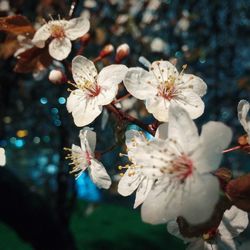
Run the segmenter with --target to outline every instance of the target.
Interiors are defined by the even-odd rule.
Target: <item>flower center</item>
[[[183,154],[174,160],[173,161],[171,167],[167,169],[167,172],[172,175],[178,179],[182,182],[184,182],[187,178],[193,174],[194,166],[193,168],[193,163],[189,157]]]
[[[58,25],[51,25],[50,29],[51,35],[53,38],[64,38],[65,36],[65,32],[62,26]]]
[[[81,83],[75,84],[69,81],[68,83],[76,88],[77,88],[87,93],[88,97],[95,97],[99,95],[101,90],[101,88],[97,83],[87,80],[86,80]],[[68,89],[68,91],[73,91],[69,89]]]
[[[212,240],[217,236],[219,232],[217,228],[212,228],[212,229],[208,231],[209,232],[203,234],[202,237],[204,241],[208,241],[208,242]]]
[[[65,151],[69,151],[69,152],[65,158],[66,159],[72,161],[68,164],[71,165],[72,165],[72,169],[70,172],[70,173],[74,173],[76,178],[78,178],[81,174],[91,163],[91,155],[87,150],[86,152],[80,151],[76,151],[70,148],[64,148]]]
[[[135,175],[137,170],[143,167],[141,165],[141,167],[134,164],[127,164],[124,166],[118,166],[118,170],[127,169],[128,169],[128,175],[131,176]],[[122,176],[125,174],[121,173],[119,174]]]
[[[158,94],[164,98],[170,101],[173,97],[174,97],[176,88],[175,87],[175,82],[176,78],[172,77],[171,77],[162,84],[159,85],[158,88],[159,89]]]

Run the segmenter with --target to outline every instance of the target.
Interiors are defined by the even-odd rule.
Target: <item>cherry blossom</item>
[[[222,156],[222,150],[226,148],[231,140],[232,134],[231,129],[222,123],[218,122],[209,122],[202,127],[201,135],[199,136],[197,128],[187,112],[182,108],[175,104],[171,104],[169,114],[169,123],[161,125],[158,130],[161,136],[164,140],[153,140],[144,150],[146,153],[141,160],[138,152],[136,159],[140,165],[151,165],[160,171],[163,175],[157,180],[152,189],[148,194],[142,206],[141,213],[143,221],[153,224],[157,224],[164,223],[179,216],[183,216],[190,224],[197,224],[207,221],[210,217],[219,198],[219,184],[217,178],[210,173],[219,166]]]
[[[73,144],[71,149],[64,149],[70,151],[70,152],[66,158],[72,161],[69,165],[73,165],[73,169],[70,173],[76,173],[77,179],[82,173],[82,172],[88,169],[89,175],[93,182],[100,188],[108,189],[111,184],[111,180],[104,167],[102,163],[95,159],[95,153],[94,153],[96,145],[96,133],[90,128],[86,127],[81,130],[79,135],[81,144],[81,147]]]
[[[186,249],[189,250],[225,250],[223,249],[231,250],[235,250],[239,249],[236,242],[234,240],[239,234],[245,230],[249,222],[247,213],[241,210],[234,206],[232,206],[230,210],[226,210],[224,214],[221,222],[218,228],[214,228],[201,236],[203,237],[187,238],[183,237],[179,231],[178,224],[174,221],[169,222],[167,226],[168,232],[179,238],[181,238],[185,243],[189,243]]]
[[[4,166],[6,164],[6,160],[5,151],[3,148],[0,148],[0,166]]]
[[[148,151],[143,149],[147,149],[150,142],[148,141],[143,132],[134,130],[130,130],[126,132],[126,139],[127,153],[129,160],[133,163],[128,164],[123,167],[119,165],[119,169],[126,169],[126,171],[120,180],[118,187],[118,191],[121,195],[126,196],[130,196],[136,189],[136,197],[135,199],[134,208],[138,207],[145,200],[155,181],[157,177],[161,176],[162,174],[159,169],[155,168],[149,164],[145,164],[138,158],[142,159],[147,156]]]
[[[93,62],[82,56],[76,56],[72,62],[72,71],[74,80],[77,84],[71,84],[78,89],[72,91],[70,95],[67,100],[67,109],[73,116],[75,124],[79,127],[87,125],[93,121],[94,121],[97,116],[99,116],[102,111],[104,105],[110,104],[116,96],[118,89],[118,84],[123,81],[125,75],[127,71],[127,67],[125,65],[117,64],[110,65],[102,69],[98,75],[98,73]]]
[[[88,32],[90,27],[90,23],[87,19],[83,17],[75,18],[69,20],[52,20],[40,27],[36,32],[32,40],[34,45],[40,48],[45,48],[45,42],[50,38],[51,40],[49,44],[49,53],[54,59],[58,60],[62,60],[66,58],[69,54],[72,46],[71,41],[76,39],[82,36]]]
[[[132,95],[141,100],[145,100],[145,104],[148,112],[152,113],[154,117],[160,121],[165,122],[169,121],[169,109],[170,103],[177,103],[187,111],[192,119],[197,118],[203,114],[204,110],[204,104],[200,97],[201,97],[206,93],[207,87],[204,81],[200,78],[191,74],[184,74],[183,70],[187,67],[183,65],[183,69],[179,74],[174,65],[167,61],[155,61],[150,66],[148,71],[138,67],[130,68],[125,77],[124,83],[126,88]]]
[[[248,138],[248,144],[250,144],[250,121],[248,117],[247,118],[250,109],[250,105],[248,101],[244,100],[241,100],[238,105],[238,118],[240,122],[247,134]]]

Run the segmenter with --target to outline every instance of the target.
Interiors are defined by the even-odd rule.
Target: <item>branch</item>
[[[117,108],[112,104],[110,104],[105,106],[107,109],[108,110],[114,114],[120,121],[125,121],[136,124],[138,126],[149,133],[154,136],[155,134],[155,130],[151,127],[153,126],[145,124],[136,118],[132,116],[131,116],[123,111]]]

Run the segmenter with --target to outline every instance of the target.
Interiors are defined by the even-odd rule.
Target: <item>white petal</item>
[[[124,83],[125,86],[128,92],[132,94],[135,97],[141,100],[144,100],[151,96],[153,96],[157,94],[157,83],[155,78],[153,74],[141,68],[137,67],[133,68],[130,68],[125,76]]]
[[[6,160],[5,151],[3,148],[0,148],[0,166],[4,166],[6,164]]]
[[[130,146],[128,153],[129,158],[131,158],[132,162],[136,165],[143,167],[144,168],[140,170],[144,173],[143,174],[148,176],[152,178],[156,178],[162,176],[161,168],[166,166],[166,161],[172,160],[172,156],[167,155],[166,153],[168,150],[168,142],[164,140],[153,139],[147,143],[137,143],[134,148]]]
[[[154,96],[153,98],[147,99],[145,104],[147,109],[149,113],[152,113],[154,117],[158,120],[163,122],[167,122],[169,118],[169,108],[170,102],[166,99],[160,96]]]
[[[225,239],[227,238],[232,239],[237,236],[242,232],[245,230],[248,225],[249,222],[248,217],[248,213],[237,208],[238,207],[233,206],[228,210],[226,210],[223,216],[222,221],[219,226],[219,233],[221,234],[221,238]]]
[[[90,148],[91,152],[93,152],[95,151],[96,143],[96,134],[91,128],[87,127],[86,127],[82,129],[81,128],[79,135],[81,143],[81,145],[82,149],[86,148],[86,143],[87,145],[87,149]]]
[[[125,134],[126,140],[126,145],[128,149],[129,150],[137,147],[137,146],[148,142],[147,138],[146,137],[143,132],[135,130],[127,130]]]
[[[110,177],[106,171],[106,170],[102,164],[98,161],[94,159],[91,160],[91,164],[89,167],[89,173],[92,180],[96,185],[100,188],[108,189],[109,188],[111,184],[111,180]]]
[[[62,39],[54,39],[50,42],[49,47],[49,52],[50,56],[59,61],[64,59],[67,58],[71,50],[72,45],[70,40],[68,38],[64,38]]]
[[[248,142],[250,145],[250,121],[247,117],[250,109],[250,103],[245,100],[241,100],[238,105],[238,118],[244,129],[247,133],[249,138],[248,137]]]
[[[137,188],[141,182],[141,181],[143,178],[144,177],[137,173],[133,174],[135,175],[130,175],[130,170],[128,169],[124,174],[120,180],[118,186],[118,193],[119,193],[124,196],[128,196],[132,194]]]
[[[153,62],[150,68],[150,71],[154,74],[155,78],[158,82],[159,83],[163,83],[167,81],[167,80],[171,78],[173,79],[178,78],[179,74],[175,66],[168,61],[156,61],[154,62]]]
[[[204,103],[200,97],[200,96],[191,90],[184,90],[173,99],[175,102],[186,110],[192,119],[195,119],[199,117],[204,113],[204,109],[205,107]]]
[[[214,242],[213,246],[212,244],[213,248],[208,248],[206,249],[217,250],[236,250],[240,249],[238,247],[239,244],[235,241],[233,239],[229,239],[221,238],[221,239],[218,237],[219,238],[216,243],[216,245]]]
[[[171,234],[180,239],[184,240],[184,237],[181,235],[178,224],[176,221],[177,220],[173,220],[167,223],[167,231]]]
[[[186,181],[183,199],[183,203],[181,207],[181,213],[180,215],[184,217],[190,224],[199,224],[207,221],[211,216],[214,211],[215,206],[219,199],[219,194],[220,190],[219,185],[217,178],[209,174],[204,175],[196,175],[192,178],[193,177],[188,178]]]
[[[90,98],[86,97],[84,92],[80,90],[73,90],[67,100],[67,106],[68,112],[72,113],[74,120],[76,126],[80,127],[85,126],[89,124],[93,121],[94,121],[97,116],[99,116],[102,111],[102,106],[98,105],[95,98]]]
[[[98,104],[101,105],[107,105],[111,103],[113,101],[117,94],[118,90],[118,86],[119,85],[115,84],[111,87],[112,86],[106,87],[107,86],[101,87],[100,92],[98,96],[96,96]]]
[[[184,74],[181,79],[183,82],[181,86],[179,87],[184,88],[188,88],[193,91],[198,95],[202,97],[203,96],[205,95],[207,90],[207,86],[205,82],[200,78],[194,75],[190,74]]]
[[[97,75],[97,71],[95,66],[93,62],[89,60],[85,57],[81,56],[77,56],[73,59],[72,64],[72,73],[74,81],[78,84],[81,84],[85,82],[86,81],[93,83],[95,82],[95,78]]]
[[[158,138],[164,140],[168,138],[168,123],[162,123],[164,124],[160,124],[156,131],[155,136],[155,138]]]
[[[200,146],[197,150],[192,157],[194,161],[198,171],[202,173],[203,172],[209,172],[215,170],[219,165],[221,161],[222,156],[222,152],[229,144],[232,138],[232,133],[231,129],[227,126],[220,122],[208,122],[207,124],[203,125],[201,134],[200,139]]]
[[[32,40],[32,43],[36,46],[40,48],[43,48],[45,45],[45,41],[49,38],[51,34],[50,33],[50,28],[49,24],[45,24],[39,28],[36,32]]]
[[[169,124],[168,131],[169,137],[177,141],[177,142],[182,148],[186,153],[194,151],[199,145],[199,137],[197,128],[195,124],[192,120],[189,115],[184,109],[177,105],[173,104],[170,105],[169,114]]]
[[[124,65],[118,64],[114,64],[103,68],[100,72],[98,76],[97,81],[98,85],[106,87],[113,88],[113,86],[117,85],[123,81],[127,72],[128,68]]]
[[[143,221],[147,223],[154,224],[160,224],[165,223],[176,218],[180,214],[182,203],[182,192],[177,191],[179,187],[170,182],[163,185],[155,183],[157,184],[154,187],[149,193],[141,208],[141,216]]]
[[[134,208],[135,208],[142,204],[146,198],[152,187],[154,183],[154,181],[153,180],[146,177],[145,177],[140,184],[137,189],[135,202],[134,204]]]
[[[213,247],[208,243],[207,243],[202,239],[197,239],[197,240],[192,242],[187,246],[186,250],[219,250],[215,248],[211,248]]]
[[[82,36],[88,32],[90,28],[90,25],[89,20],[83,17],[78,17],[80,18],[74,18],[68,21],[66,26],[65,27],[65,33],[67,37],[71,40],[74,40]]]

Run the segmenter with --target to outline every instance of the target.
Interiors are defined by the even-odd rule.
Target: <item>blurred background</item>
[[[165,225],[153,226],[141,222],[140,209],[132,210],[134,197],[125,198],[117,194],[117,183],[120,174],[116,167],[126,160],[119,157],[119,152],[124,151],[124,132],[129,124],[117,124],[113,117],[106,112],[99,116],[91,126],[95,128],[98,137],[97,150],[105,153],[101,159],[113,179],[113,184],[110,190],[104,191],[96,188],[85,172],[76,182],[69,172],[70,168],[65,158],[64,147],[71,147],[72,143],[79,145],[78,130],[75,126],[71,115],[67,112],[65,104],[68,95],[66,84],[53,84],[48,79],[49,72],[53,69],[60,69],[70,77],[67,65],[78,52],[91,59],[95,58],[105,45],[111,44],[116,48],[125,42],[130,46],[130,54],[122,62],[128,66],[141,66],[138,60],[141,55],[151,61],[164,59],[176,62],[179,70],[184,63],[188,65],[187,71],[202,77],[208,86],[208,92],[204,99],[206,106],[205,114],[197,120],[198,127],[210,120],[221,120],[233,129],[234,135],[232,146],[236,144],[237,137],[244,133],[237,118],[237,105],[240,99],[250,99],[250,2],[246,0],[227,0],[223,1],[213,0],[130,0],[126,1],[118,0],[97,1],[93,0],[77,1],[73,16],[77,17],[83,15],[89,18],[91,23],[90,38],[75,41],[69,60],[61,63],[51,62],[48,67],[37,72],[17,73],[13,71],[17,61],[13,55],[18,46],[6,32],[0,32],[0,146],[6,149],[7,165],[0,169],[0,249],[7,250],[18,249],[62,249],[181,249],[185,248],[182,242],[168,234]],[[72,1],[48,0],[33,1],[29,0],[0,0],[0,16],[20,14],[26,16],[36,28],[43,23],[43,19],[50,20],[49,13],[57,20],[58,13],[62,18],[67,18]],[[236,176],[248,170],[246,164],[249,159],[242,152],[234,152],[225,156],[222,166],[231,168]],[[152,116],[147,113],[142,102],[129,98],[122,102],[121,106],[124,110],[148,123],[153,121]],[[114,62],[115,52],[97,64],[99,68]],[[120,95],[125,93],[121,88]]]

